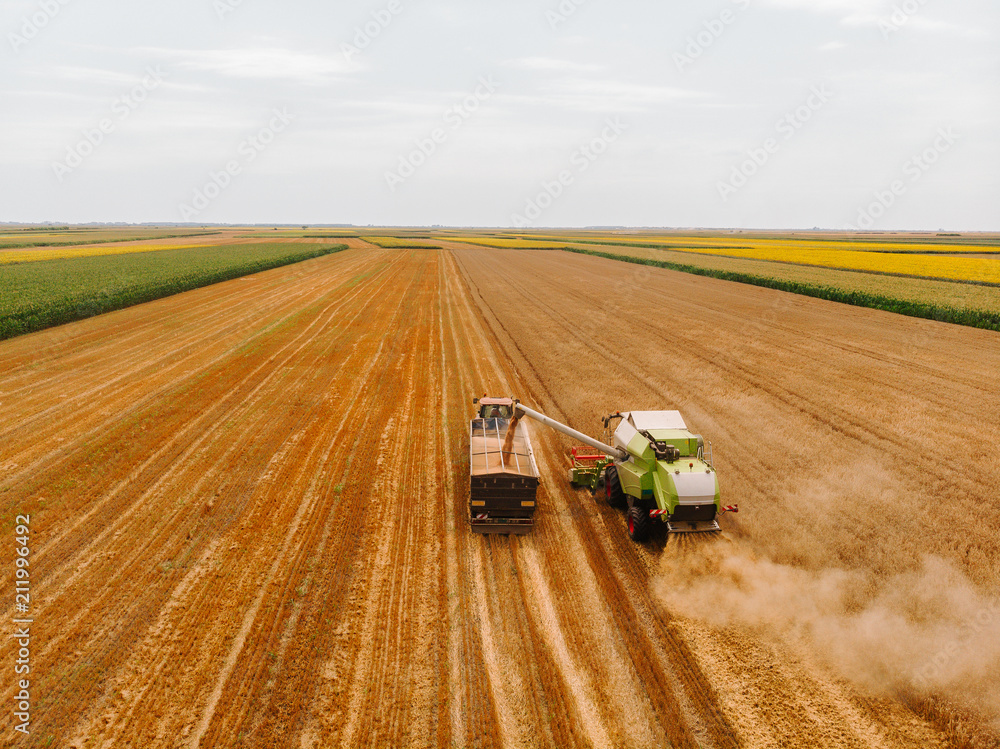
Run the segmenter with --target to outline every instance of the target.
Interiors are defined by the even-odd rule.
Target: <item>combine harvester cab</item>
[[[470,423],[470,518],[472,531],[480,533],[525,534],[532,529],[539,475],[525,423],[516,424],[512,434],[508,434],[514,414],[515,401],[510,398],[484,398],[473,401],[478,405],[477,415]]]

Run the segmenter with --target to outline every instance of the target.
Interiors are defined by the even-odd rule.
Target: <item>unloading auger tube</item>
[[[515,413],[519,412],[550,427],[606,454],[617,460],[628,460],[628,455],[627,451],[603,443],[565,425],[518,402],[515,406]]]

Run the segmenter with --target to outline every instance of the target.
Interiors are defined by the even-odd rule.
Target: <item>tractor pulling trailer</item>
[[[738,512],[738,506],[722,506],[717,475],[703,438],[689,431],[679,411],[643,411],[617,412],[603,418],[607,443],[592,438],[521,404],[513,398],[484,398],[473,401],[480,407],[470,426],[470,520],[473,531],[483,533],[527,533],[532,527],[539,476],[527,430],[517,428],[518,422],[524,416],[540,422],[587,445],[573,448],[569,479],[576,486],[588,486],[593,492],[602,481],[607,501],[615,507],[625,507],[629,537],[638,542],[645,540],[658,522],[670,533],[719,532],[718,518],[728,512]]]

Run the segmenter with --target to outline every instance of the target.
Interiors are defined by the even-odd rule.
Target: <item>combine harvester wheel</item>
[[[651,523],[649,510],[639,504],[635,504],[629,508],[627,515],[627,526],[629,535],[632,540],[636,542],[643,542],[648,538],[651,527]]]
[[[621,486],[616,467],[611,465],[606,468],[605,475],[605,495],[609,504],[615,507],[622,507],[625,503],[625,496]]]

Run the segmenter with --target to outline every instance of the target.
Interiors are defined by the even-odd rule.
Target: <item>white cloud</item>
[[[994,35],[989,31],[982,28],[974,28],[938,20],[919,15],[910,17],[909,23],[914,28],[922,31],[948,33],[974,38],[985,39],[990,39]]]
[[[234,78],[270,80],[288,79],[307,84],[322,84],[347,75],[352,69],[341,55],[322,55],[298,52],[278,47],[262,47],[258,48],[239,48],[219,50],[173,50],[157,48],[146,50],[151,54],[172,60],[171,65],[179,69]]]
[[[144,71],[138,70],[134,73],[104,69],[93,67],[58,65],[41,72],[41,75],[61,80],[78,81],[85,81],[89,83],[110,83],[126,85],[133,85],[145,75]]]
[[[840,23],[847,26],[862,27],[874,27],[891,26],[895,28],[907,26],[929,32],[951,33],[979,38],[991,38],[992,34],[984,29],[965,26],[926,17],[928,13],[933,11],[925,7],[925,0],[917,7],[916,11],[902,12],[900,8],[901,4],[887,0],[761,0],[761,4],[766,7],[795,10],[801,10],[827,14],[841,14]],[[899,23],[901,12],[903,23]]]
[[[549,105],[574,110],[592,112],[642,112],[656,105],[689,100],[704,100],[712,97],[706,92],[670,87],[649,85],[611,79],[568,78],[546,83],[539,87],[541,94],[534,96],[519,96],[509,97],[539,106]]]
[[[840,16],[840,23],[849,26],[875,26],[884,21],[892,11],[891,6],[884,0],[762,0],[763,6],[787,10],[798,10]]]
[[[853,13],[841,19],[841,23],[848,26],[878,28],[883,31],[899,32],[905,30],[915,30],[931,33],[949,34],[981,39],[988,39],[992,37],[991,33],[984,29],[965,26],[928,17],[922,10],[911,14],[902,13],[891,7],[881,14],[867,13]]]
[[[887,4],[882,0],[762,0],[761,4],[765,6],[802,10],[825,13],[834,13],[841,12],[853,14],[870,14],[883,11]]]
[[[505,61],[504,66],[537,71],[573,72],[588,72],[604,70],[604,66],[591,63],[579,63],[563,59],[543,57],[526,57]]]
[[[881,23],[886,23],[886,15],[879,15],[874,13],[860,12],[848,14],[841,19],[842,25],[857,27],[877,27]]]

